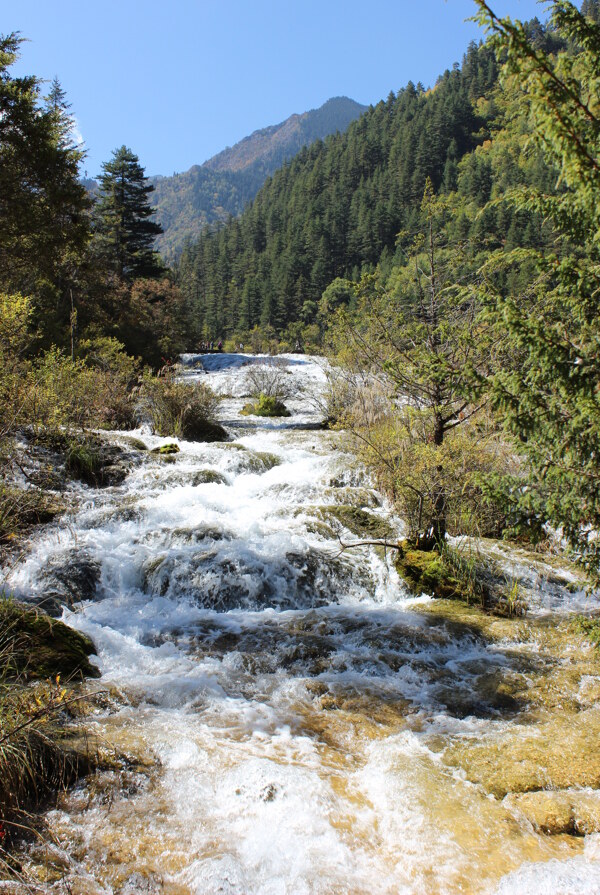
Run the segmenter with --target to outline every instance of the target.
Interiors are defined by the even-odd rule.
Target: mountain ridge
[[[231,216],[236,217],[254,197],[267,179],[285,162],[294,157],[303,147],[337,132],[342,132],[368,108],[347,97],[332,97],[318,108],[302,113],[294,113],[282,122],[259,129],[209,159],[201,165],[194,165],[186,171],[169,177],[159,175],[148,178],[156,190],[148,197],[155,210],[156,218],[165,231],[157,240],[156,248],[169,262],[179,254],[186,241],[196,239],[208,225],[225,221]]]

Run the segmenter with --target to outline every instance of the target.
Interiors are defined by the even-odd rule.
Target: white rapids
[[[512,713],[473,695],[483,678],[521,674],[516,644],[488,641],[423,610],[430,597],[409,598],[388,556],[372,548],[341,552],[338,535],[355,539],[329,510],[342,504],[362,508],[387,521],[398,535],[401,524],[337,447],[334,434],[315,430],[322,413],[313,399],[325,380],[318,359],[288,356],[287,374],[294,383],[288,420],[240,418],[247,355],[214,355],[203,359],[206,373],[185,356],[187,378],[201,377],[224,395],[221,418],[235,441],[213,444],[182,442],[173,463],[149,455],[118,488],[86,491],[86,500],[68,525],[56,524],[40,532],[6,582],[18,595],[44,594],[47,568],[83,558],[99,570],[95,596],[62,616],[68,623],[91,636],[97,646],[102,688],[111,692],[89,722],[104,751],[116,750],[115,763],[65,796],[46,818],[57,844],[47,890],[85,895],[146,893],[259,895],[388,895],[454,893],[566,893],[588,895],[600,892],[600,844],[596,835],[544,837],[512,809],[442,757],[446,744],[527,729],[516,708]],[[150,448],[170,440],[139,434]],[[522,654],[529,663],[534,650],[530,637]]]

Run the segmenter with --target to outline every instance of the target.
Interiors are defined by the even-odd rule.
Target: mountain
[[[233,146],[219,153],[200,166],[196,165],[185,172],[168,177],[150,177],[155,189],[149,200],[156,209],[156,219],[163,227],[164,233],[157,241],[157,248],[169,261],[179,253],[186,240],[197,238],[206,225],[239,215],[269,177],[286,161],[292,158],[305,146],[336,132],[344,132],[350,123],[359,117],[367,108],[346,97],[338,97],[327,100],[320,108],[300,114],[294,114],[281,123],[256,131]]]
[[[295,321],[314,322],[321,294],[335,278],[356,279],[386,256],[394,256],[399,232],[413,228],[428,177],[436,190],[449,192],[456,188],[459,161],[488,139],[495,112],[487,98],[496,82],[498,70],[495,54],[490,47],[471,44],[461,66],[444,73],[431,91],[412,84],[370,108],[344,131],[307,145],[268,180],[242,215],[213,232],[203,232],[196,244],[185,248],[179,263],[179,282],[195,312],[198,331],[213,336],[247,332],[257,325],[270,325],[280,332]]]
[[[337,97],[327,100],[320,108],[301,114],[294,114],[283,122],[254,132],[231,148],[226,149],[205,162],[203,167],[215,171],[239,172],[251,168],[268,169],[271,173],[296,154],[302,147],[337,131],[344,132],[350,123],[361,115],[368,108],[346,97]]]

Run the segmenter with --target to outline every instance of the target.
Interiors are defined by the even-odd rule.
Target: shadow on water
[[[202,368],[207,372],[230,370],[245,366],[260,365],[277,362],[277,356],[273,357],[269,355],[251,355],[235,353],[213,352],[209,353],[186,354],[181,357],[181,362],[184,368]],[[311,362],[308,358],[301,356],[293,357],[288,355],[280,359],[288,366],[295,366],[306,365]]]

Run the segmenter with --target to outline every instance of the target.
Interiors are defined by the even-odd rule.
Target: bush
[[[194,441],[221,441],[226,439],[228,433],[217,423],[216,416],[220,398],[204,383],[188,383],[178,381],[172,371],[167,371],[164,375],[156,377],[146,373],[137,397],[137,414],[140,421],[150,423],[154,433],[164,436],[173,436]]]
[[[264,363],[251,365],[246,374],[245,384],[247,394],[259,401],[261,396],[282,400],[290,396],[292,392],[292,386],[288,374],[288,365],[285,360],[274,358]]]
[[[375,402],[370,399],[368,407],[360,408],[356,402],[343,420],[350,419],[360,457],[373,472],[378,486],[389,498],[407,525],[407,539],[416,543],[420,532],[427,531],[436,512],[436,499],[440,492],[444,493],[447,530],[449,534],[500,538],[506,529],[514,525],[509,505],[501,493],[487,486],[489,477],[511,473],[518,480],[518,463],[509,447],[496,434],[484,418],[476,425],[468,423],[448,433],[442,445],[436,445],[426,439],[428,429],[427,412],[406,406],[395,407],[391,405],[378,415],[374,410]],[[372,422],[364,423],[370,412]]]
[[[274,397],[261,394],[256,402],[252,403],[247,403],[240,412],[243,415],[251,415],[265,417],[289,417],[291,415],[283,402]]]

